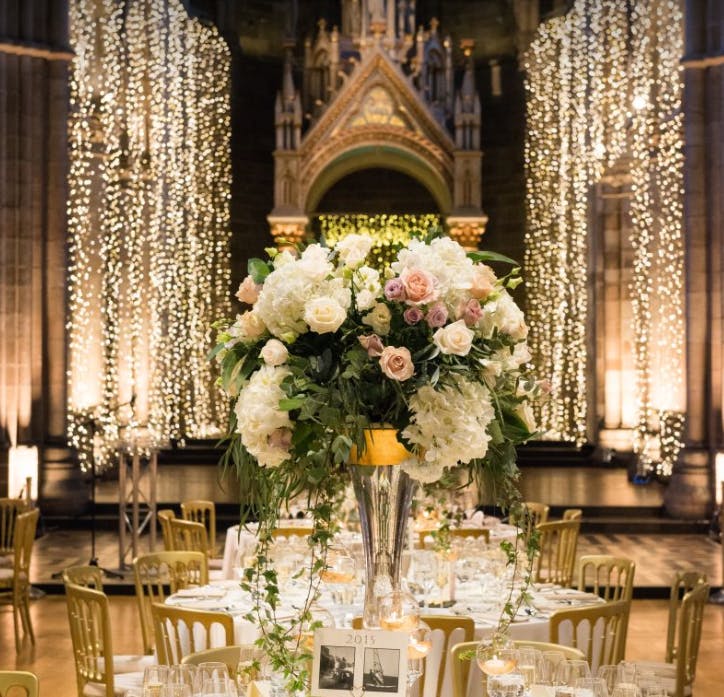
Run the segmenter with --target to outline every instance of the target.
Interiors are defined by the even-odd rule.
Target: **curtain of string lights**
[[[209,318],[230,315],[229,201],[230,181],[229,140],[229,50],[217,31],[188,16],[180,0],[70,0],[70,35],[75,54],[71,77],[69,221],[69,441],[78,449],[82,467],[86,469],[95,450],[96,466],[108,465],[119,442],[141,433],[146,441],[156,443],[213,435],[226,412],[207,356],[212,340]]]
[[[590,310],[587,297],[591,187],[617,162],[630,160],[633,264],[632,299],[636,384],[631,388],[637,415],[632,445],[642,468],[668,474],[677,456],[683,428],[684,319],[682,217],[683,185],[682,121],[682,77],[679,62],[683,52],[683,21],[678,3],[668,0],[630,0],[610,4],[595,0],[576,0],[568,14],[542,23],[526,57],[527,121],[526,152],[528,226],[526,236],[526,265],[531,346],[541,374],[550,376],[556,397],[540,407],[539,419],[551,438],[583,443],[586,437],[589,361],[586,336]]]

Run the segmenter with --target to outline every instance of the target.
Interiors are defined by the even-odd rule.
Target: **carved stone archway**
[[[275,206],[268,218],[274,238],[281,244],[300,241],[305,235],[309,217],[326,191],[344,176],[356,171],[375,167],[400,171],[421,183],[434,198],[451,234],[468,247],[476,247],[488,221],[481,208],[480,103],[474,88],[471,46],[466,47],[467,62],[461,89],[454,94],[450,39],[439,40],[435,21],[427,34],[420,30],[414,38],[401,32],[412,26],[410,18],[394,11],[395,0],[386,0],[385,22],[343,22],[343,26],[356,26],[356,34],[341,37],[335,28],[329,33],[322,22],[315,42],[306,42],[304,92],[301,96],[293,84],[291,47],[287,51],[282,89],[276,102]],[[309,109],[310,127],[302,135],[303,105]],[[440,69],[431,72],[425,66],[434,60]],[[325,57],[323,64],[315,63],[321,54]],[[329,73],[320,81],[320,71]],[[428,84],[434,72],[434,85]]]

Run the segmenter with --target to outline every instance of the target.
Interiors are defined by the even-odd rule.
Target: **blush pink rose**
[[[386,299],[392,301],[404,301],[406,297],[405,287],[400,278],[394,278],[389,280],[385,283],[384,292]]]
[[[389,346],[384,348],[380,357],[380,366],[384,374],[391,379],[399,381],[404,381],[410,378],[414,373],[414,367],[409,350],[404,347],[393,347]]]
[[[366,350],[369,357],[380,357],[383,351],[384,346],[380,337],[376,334],[359,336],[358,339],[363,348]]]
[[[438,299],[439,292],[436,286],[435,278],[429,273],[423,269],[411,268],[405,268],[400,275],[400,279],[404,285],[406,295],[406,299],[409,304],[418,305],[431,303]]]
[[[426,318],[427,324],[432,328],[436,328],[444,326],[448,318],[448,310],[442,302],[437,302],[429,308]]]
[[[411,325],[415,325],[419,323],[424,317],[424,313],[417,307],[413,306],[405,310],[403,314],[403,318],[407,324]]]
[[[463,319],[467,326],[474,326],[481,318],[483,314],[483,310],[478,299],[472,298],[465,302],[461,303],[458,308],[457,315],[458,319]]]

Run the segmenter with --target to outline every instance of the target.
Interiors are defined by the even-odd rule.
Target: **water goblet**
[[[586,660],[566,660],[559,664],[556,671],[555,682],[556,686],[574,686],[577,679],[591,677],[590,669]]]
[[[325,568],[320,572],[320,577],[330,588],[335,603],[349,604],[349,590],[356,581],[356,563],[354,557],[342,544],[332,544],[328,550]]]
[[[195,665],[187,664],[169,666],[168,683],[189,685],[189,687],[193,688],[197,672],[197,668]]]
[[[434,552],[430,550],[416,550],[413,554],[413,574],[416,581],[422,589],[423,593],[423,607],[428,607],[428,599],[430,594],[435,587],[438,577],[438,566],[439,562],[438,555]]]

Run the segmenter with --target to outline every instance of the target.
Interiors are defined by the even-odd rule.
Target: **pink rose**
[[[394,278],[387,281],[384,288],[384,293],[387,300],[392,301],[404,301],[406,297],[405,287],[400,278]]]
[[[484,301],[495,288],[497,278],[493,270],[489,267],[483,264],[475,265],[474,274],[470,291],[471,295],[476,299]]]
[[[268,436],[268,444],[270,447],[277,448],[284,450],[288,450],[290,448],[292,440],[292,431],[288,428],[277,428]]]
[[[462,302],[458,308],[457,313],[457,319],[463,319],[467,326],[474,326],[481,318],[483,314],[483,310],[478,299],[472,298],[466,302]]]
[[[404,347],[393,347],[389,346],[384,348],[380,357],[380,366],[384,374],[391,379],[399,381],[403,381],[409,379],[414,373],[414,367],[409,350]]]
[[[424,317],[424,313],[417,307],[413,306],[405,310],[403,314],[403,317],[406,323],[410,325],[415,325],[421,321]]]
[[[241,302],[246,304],[253,305],[258,298],[261,287],[260,285],[255,283],[251,276],[246,276],[240,285],[236,295],[237,299]]]
[[[442,302],[437,302],[429,308],[426,318],[428,325],[432,328],[436,328],[444,326],[448,318],[448,312],[445,306]]]
[[[363,348],[367,351],[369,357],[378,357],[383,353],[384,346],[380,337],[376,334],[359,336],[358,339]]]
[[[417,305],[430,303],[438,299],[439,292],[436,286],[435,278],[429,273],[422,269],[415,269],[405,268],[400,275],[400,279],[404,285],[406,295],[406,299],[409,304]]]

